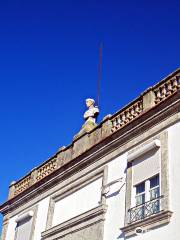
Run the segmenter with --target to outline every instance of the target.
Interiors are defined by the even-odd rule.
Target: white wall
[[[39,202],[38,206],[38,210],[37,215],[35,229],[34,236],[33,240],[40,240],[41,238],[41,232],[45,230],[46,226],[47,217],[49,204],[50,197],[48,197]]]
[[[55,203],[55,207],[54,212],[53,221],[52,225],[54,226],[74,217],[87,211],[99,205],[99,201],[101,200],[101,196],[102,178],[99,178],[99,179],[91,183],[79,190]]]
[[[17,217],[17,216],[13,217],[9,220],[9,222],[6,236],[6,240],[14,240],[15,235],[15,231],[16,225],[17,225],[15,221]]]
[[[40,240],[41,238],[41,232],[45,230],[47,217],[49,202],[50,197],[44,199],[38,203],[38,208],[36,220],[35,230],[33,240]],[[21,216],[21,213],[18,214],[10,219],[9,222],[7,231],[6,240],[14,240],[15,235],[16,221],[15,221],[20,214]]]
[[[119,178],[123,177],[123,180],[110,186],[109,193],[107,194],[106,203],[108,206],[104,228],[104,240],[111,240],[124,239],[123,236],[122,231],[121,233],[120,228],[124,226],[125,204],[125,184],[126,172],[127,158],[127,154],[123,154],[112,161],[108,164],[108,183],[109,183]]]

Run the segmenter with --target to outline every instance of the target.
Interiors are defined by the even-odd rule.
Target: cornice
[[[130,122],[129,124],[115,132],[100,142],[93,146],[82,154],[73,159],[40,181],[36,183],[20,194],[11,199],[10,199],[0,206],[0,211],[4,214],[20,206],[25,202],[46,191],[53,186],[57,184],[64,179],[70,176],[77,171],[78,171],[95,162],[114,151],[118,148],[137,136],[140,135],[151,128],[156,125],[161,125],[161,131],[171,125],[180,120],[180,114],[176,114],[180,112],[180,92],[178,91],[172,95],[165,101],[160,102],[159,104],[144,112],[137,118]],[[165,124],[163,122],[167,119],[174,115],[177,116]]]

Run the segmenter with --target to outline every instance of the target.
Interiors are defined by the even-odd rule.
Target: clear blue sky
[[[103,54],[103,78],[101,88],[101,112],[99,120],[109,113],[113,113],[140,94],[143,90],[157,82],[180,66],[180,0],[143,1],[91,0],[82,1],[74,0],[47,0],[23,0],[0,1],[0,117],[0,158],[1,162],[0,183],[0,203],[7,198],[9,183],[13,180],[17,180],[56,152],[59,147],[69,144],[74,136],[79,130],[83,122],[83,113],[85,109],[84,99],[88,97],[96,97],[97,91],[97,67],[99,59],[99,42],[103,41],[104,45]]]

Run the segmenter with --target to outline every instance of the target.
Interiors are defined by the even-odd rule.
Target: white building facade
[[[180,69],[178,69],[163,80],[143,93],[135,100],[112,116],[107,116],[100,124],[90,131],[83,134],[74,139],[71,145],[62,148],[53,156],[40,166],[33,170],[22,179],[10,185],[8,200],[0,206],[0,210],[4,217],[3,225],[2,240],[77,240],[110,240],[141,239],[145,240],[162,239],[180,240],[180,232],[178,228],[180,224],[180,190],[179,186],[180,180],[180,83]]]

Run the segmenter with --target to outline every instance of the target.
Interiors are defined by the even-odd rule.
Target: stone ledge
[[[59,238],[61,238],[64,236],[85,228],[89,226],[93,225],[99,222],[101,222],[105,220],[105,215],[107,208],[107,206],[105,205],[101,205],[97,207],[90,210],[67,221],[53,227],[41,233],[42,240],[51,240]]]
[[[121,229],[125,235],[127,239],[128,238],[132,236],[136,235],[135,230],[136,228],[141,227],[145,232],[167,224],[170,222],[170,219],[172,215],[172,212],[168,210],[167,211],[163,211],[162,209],[162,211],[156,214],[142,220],[129,224]]]

